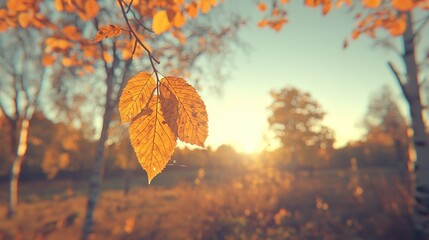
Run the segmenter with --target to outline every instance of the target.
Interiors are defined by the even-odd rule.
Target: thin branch
[[[410,102],[410,97],[406,88],[405,83],[397,70],[391,62],[388,62],[388,65],[395,76],[399,85],[400,85],[402,91],[404,95],[408,102]]]
[[[125,13],[128,14],[130,11],[132,15],[139,25],[139,26],[143,27],[143,29],[152,33],[153,33],[155,32],[151,29],[145,26],[139,19],[136,15],[134,11],[131,10],[133,0],[131,2],[129,6],[128,4],[123,1],[125,0],[118,0],[121,1],[124,5],[124,6],[128,8]]]
[[[413,39],[419,34],[429,21],[429,15],[427,15],[427,16],[420,20],[419,21],[419,22],[422,21],[424,22],[417,28],[413,34],[413,38],[412,36]]]
[[[127,14],[130,10],[132,6],[134,0],[131,0],[127,10],[126,12]]]
[[[153,57],[151,52],[140,39],[132,27],[129,22],[129,20],[126,14],[122,0],[118,0],[118,1],[120,5],[123,16],[130,31],[135,38],[141,47],[142,46],[147,53],[150,59],[153,70],[157,72],[157,71],[153,63],[154,60],[157,64],[161,64],[160,63],[157,59]]]

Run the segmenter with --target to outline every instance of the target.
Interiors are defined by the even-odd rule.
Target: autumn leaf
[[[85,12],[86,12],[84,20],[89,20],[95,18],[98,14],[99,10],[99,6],[96,0],[86,0],[84,5],[85,7]]]
[[[381,4],[381,0],[362,0],[363,7],[364,6],[368,8],[376,8]]]
[[[162,112],[160,105],[159,98],[155,96],[150,101],[147,107],[153,110],[150,114],[141,116],[131,123],[129,130],[130,140],[140,164],[147,173],[149,185],[151,180],[164,169],[172,155],[176,146],[176,137],[167,124]]]
[[[166,77],[161,80],[160,92],[161,90],[161,97],[160,97],[165,118],[167,123],[180,140],[184,142],[204,147],[204,143],[208,135],[208,118],[206,108],[201,98],[195,89],[190,85],[184,79],[176,77]]]
[[[121,123],[126,123],[132,121],[142,110],[146,108],[156,86],[156,83],[151,74],[146,72],[140,72],[129,80],[122,93],[120,97],[119,106],[119,110],[121,121]]]
[[[398,36],[402,34],[403,34],[406,29],[406,17],[404,16],[398,19],[387,29],[392,36]]]
[[[190,18],[194,18],[198,15],[198,11],[197,4],[194,2],[193,2],[187,6],[186,9],[187,13]]]
[[[200,8],[203,13],[207,14],[210,10],[211,8],[213,8],[211,7],[216,5],[216,1],[210,0],[200,0]]]
[[[266,19],[262,19],[257,25],[258,27],[262,27],[261,28],[266,26],[267,24],[267,20]]]
[[[164,32],[169,30],[171,26],[171,24],[168,18],[167,12],[165,10],[161,10],[156,13],[153,18],[152,27],[153,31],[158,35]]]
[[[72,25],[67,25],[69,26],[65,26],[62,30],[63,34],[69,39],[74,41],[78,41],[82,39],[82,36],[77,27]]]
[[[32,18],[33,17],[28,14],[24,12],[25,13],[20,13],[18,17],[18,21],[20,25],[24,28],[27,28],[29,24],[32,19]]]
[[[407,11],[411,10],[414,6],[414,4],[412,0],[392,0],[392,4],[397,10],[402,11]]]
[[[185,24],[186,20],[186,19],[182,12],[178,11],[175,16],[173,22],[174,26],[179,28],[183,26]]]
[[[43,66],[47,67],[48,66],[52,65],[56,60],[57,59],[49,54],[44,54],[42,58],[42,62]]]
[[[266,4],[261,2],[261,3],[258,4],[258,7],[259,11],[264,12],[267,8]]]
[[[111,25],[104,26],[100,27],[98,31],[93,40],[94,43],[101,41],[106,38],[116,37],[116,36],[120,35],[123,31],[119,26],[111,24]]]

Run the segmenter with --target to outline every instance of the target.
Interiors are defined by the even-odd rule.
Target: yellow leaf
[[[176,145],[176,137],[167,124],[164,118],[158,97],[154,96],[149,102],[148,107],[153,111],[148,115],[143,115],[131,123],[129,130],[131,143],[135,151],[140,164],[147,173],[149,185],[153,178],[163,170],[167,164],[173,153]]]
[[[364,7],[371,8],[376,8],[381,4],[381,0],[362,0],[362,3]]]
[[[146,72],[140,72],[129,80],[122,93],[120,97],[119,106],[119,110],[121,121],[121,123],[131,122],[142,110],[146,108],[149,101],[156,86],[156,83],[151,74]]]
[[[18,17],[18,21],[20,25],[24,28],[27,28],[29,24],[32,19],[32,18],[33,17],[28,14],[24,12],[22,13],[20,13]]]
[[[116,36],[120,35],[123,31],[119,26],[111,24],[111,25],[104,26],[100,27],[98,31],[93,40],[94,43],[101,41],[106,38],[116,37]]]
[[[158,35],[164,32],[169,30],[171,26],[171,24],[168,18],[167,12],[165,10],[161,10],[156,13],[153,18],[152,27],[153,31]]]
[[[175,77],[166,77],[161,80],[161,98],[160,96],[163,111],[167,123],[178,138],[184,142],[198,145],[204,148],[204,143],[208,135],[208,118],[206,108],[203,101],[195,89],[190,85],[184,79]]]
[[[200,0],[199,5],[202,12],[206,14],[210,11],[211,7],[211,1],[209,0]]]
[[[412,0],[392,0],[392,4],[397,10],[402,11],[407,11],[411,10],[414,6],[414,4]]]

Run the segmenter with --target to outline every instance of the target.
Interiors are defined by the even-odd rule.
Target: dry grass
[[[95,215],[96,223],[92,239],[249,239],[409,239],[411,235],[409,220],[406,189],[394,172],[380,171],[354,173],[335,171],[317,172],[312,176],[302,175],[294,176],[271,169],[262,170],[257,168],[226,180],[207,181],[201,178],[202,183],[196,185],[191,181],[165,186],[143,186],[144,179],[132,188],[127,197],[120,189],[103,190]],[[2,197],[0,209],[0,239],[78,239],[85,211],[86,197],[79,191],[72,191],[66,187],[71,183],[65,183],[45,182],[44,185],[27,183],[22,189],[40,189],[41,197],[33,192],[29,195],[23,194],[24,201],[20,204],[18,214],[14,220],[5,219],[6,205]]]

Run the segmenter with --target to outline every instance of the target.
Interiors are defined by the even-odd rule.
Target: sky
[[[288,8],[289,21],[280,32],[255,27],[263,15],[257,10],[255,1],[226,1],[226,8],[238,11],[249,18],[248,26],[239,32],[240,37],[250,46],[249,52],[238,49],[233,53],[233,66],[222,90],[222,97],[202,92],[209,116],[209,136],[205,144],[215,148],[222,144],[229,144],[241,152],[260,152],[266,145],[268,125],[267,120],[269,113],[267,108],[272,101],[269,94],[270,90],[278,90],[284,87],[292,86],[311,94],[327,113],[324,123],[335,131],[337,141],[335,146],[340,147],[351,141],[359,139],[365,131],[359,125],[365,115],[371,97],[380,92],[383,86],[387,85],[391,87],[398,102],[406,114],[405,103],[395,79],[387,66],[389,60],[398,63],[398,67],[402,67],[395,53],[384,48],[374,46],[374,41],[365,36],[351,42],[347,49],[343,49],[344,39],[349,36],[354,26],[353,15],[345,10],[335,10],[326,16],[322,16],[320,9],[311,9],[304,7],[302,1],[295,1]]]

